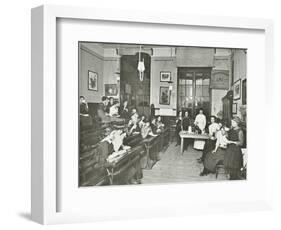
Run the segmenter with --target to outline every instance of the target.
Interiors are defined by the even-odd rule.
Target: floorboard
[[[217,179],[215,178],[215,174],[210,174],[206,176],[199,176],[199,175],[203,168],[203,164],[198,163],[197,159],[201,157],[202,151],[195,150],[191,144],[188,148],[188,150],[185,150],[183,156],[180,152],[180,146],[175,146],[175,143],[171,143],[165,151],[160,153],[160,160],[155,164],[151,170],[143,170],[143,175],[142,184],[161,183],[177,183],[190,182],[207,181],[226,180],[225,175],[219,175]]]

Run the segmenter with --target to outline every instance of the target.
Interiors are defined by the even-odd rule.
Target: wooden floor
[[[165,151],[160,153],[161,160],[156,163],[151,170],[143,170],[143,175],[142,184],[159,183],[163,184],[166,183],[177,183],[203,181],[209,181],[224,180],[226,179],[225,175],[219,175],[217,179],[216,179],[214,174],[210,174],[206,176],[199,176],[199,175],[203,168],[203,164],[198,164],[197,159],[201,157],[203,151],[194,150],[192,145],[190,145],[183,155],[180,152],[180,146],[175,147],[175,143],[171,143]]]

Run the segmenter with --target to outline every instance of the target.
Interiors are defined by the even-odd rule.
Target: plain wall
[[[233,75],[234,79],[234,83],[239,80],[241,80],[241,86],[240,99],[232,101],[234,102],[232,103],[237,103],[237,115],[240,117],[242,117],[240,110],[240,108],[242,105],[242,82],[247,76],[247,55],[245,50],[235,50],[233,54],[234,67],[234,71]],[[245,106],[244,104],[243,108]]]
[[[88,103],[97,103],[101,101],[101,97],[102,97],[104,93],[104,88],[103,65],[103,61],[102,57],[92,51],[89,50],[82,46],[80,49],[81,54],[80,55],[80,66],[79,87],[79,92],[80,96],[84,95]],[[89,70],[97,73],[98,75],[98,91],[93,91],[88,89],[88,72]]]
[[[152,57],[151,60],[151,79],[150,98],[151,104],[154,104],[156,109],[157,108],[164,109],[168,109],[172,110],[177,108],[177,71],[176,58],[174,57],[171,58],[167,57]],[[171,92],[170,105],[163,105],[159,103],[160,87],[163,86],[167,87],[172,86],[173,88]],[[163,71],[167,71],[171,72],[172,83],[162,82],[160,82],[160,72]],[[175,110],[173,113],[176,114]]]

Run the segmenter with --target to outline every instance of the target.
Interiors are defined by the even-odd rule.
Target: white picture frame
[[[61,196],[60,189],[67,193],[63,186],[63,180],[58,175],[60,171],[61,158],[56,154],[60,149],[60,142],[58,138],[60,130],[58,127],[61,120],[57,119],[57,115],[62,112],[57,98],[64,97],[61,91],[57,91],[61,83],[56,77],[58,68],[56,55],[57,51],[56,37],[57,33],[57,20],[61,18],[75,20],[99,20],[110,23],[120,21],[127,23],[149,24],[153,27],[169,25],[169,28],[183,27],[219,28],[227,30],[262,31],[265,41],[265,49],[262,53],[265,59],[264,66],[265,74],[259,77],[264,80],[267,75],[266,85],[255,85],[261,89],[260,95],[263,99],[260,103],[267,108],[260,112],[259,116],[268,116],[265,111],[273,111],[274,103],[272,99],[274,80],[272,62],[273,64],[273,24],[272,20],[224,17],[164,14],[156,12],[141,12],[100,9],[45,5],[32,9],[32,148],[32,184],[31,193],[32,200],[31,207],[32,219],[42,224],[49,224],[118,219],[183,215],[214,212],[229,212],[272,209],[272,200],[273,170],[270,166],[272,161],[270,157],[273,152],[270,142],[275,140],[266,136],[264,158],[267,162],[262,171],[266,172],[258,181],[250,172],[255,170],[259,163],[253,163],[248,174],[250,178],[247,182],[231,183],[219,183],[215,185],[211,183],[195,184],[160,185],[126,188],[111,188],[116,193],[126,193],[127,197],[137,194],[141,194],[147,198],[154,196],[155,203],[151,204],[148,210],[144,211],[143,207],[132,208],[127,200],[117,209],[103,209],[99,212],[93,205],[88,210],[82,211],[61,210],[60,204]],[[165,194],[178,194],[179,198],[184,197],[182,191],[188,188],[191,194],[196,194],[207,186],[211,189],[229,189],[234,190],[240,187],[247,191],[251,191],[249,187],[254,185],[262,190],[252,195],[253,199],[241,194],[234,199],[222,197],[220,201],[215,199],[209,202],[198,195],[194,198],[193,202],[171,198],[162,203]],[[105,204],[110,205],[106,198],[110,191],[97,189],[90,193],[103,193]],[[251,104],[251,78],[249,78],[247,86],[249,90],[249,104]],[[249,139],[249,156],[254,148],[253,143]],[[265,133],[271,133],[273,127],[263,127]],[[211,44],[219,46],[220,41],[216,41]],[[79,190],[80,194],[90,192],[85,190]],[[250,111],[248,118],[249,120],[254,114]],[[258,160],[260,154],[256,154]],[[162,194],[158,193],[161,188]],[[252,109],[257,105],[253,104]],[[67,204],[70,208],[72,204]]]

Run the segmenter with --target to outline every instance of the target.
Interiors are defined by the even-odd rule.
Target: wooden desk
[[[115,161],[111,163],[110,164],[106,169],[108,176],[110,185],[114,184],[114,178],[127,170],[131,167],[133,167],[137,162],[141,160],[141,159],[145,154],[145,152],[143,146],[138,146],[136,147],[126,151],[128,152],[122,156]],[[127,178],[130,179],[132,178]]]
[[[184,141],[185,137],[187,139],[198,139],[205,140],[209,139],[209,135],[207,134],[203,134],[189,133],[186,131],[182,131],[179,133],[181,140],[181,153],[183,154]]]

